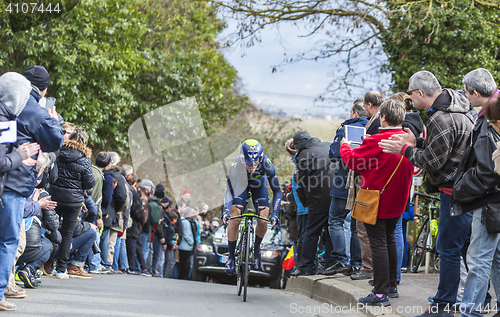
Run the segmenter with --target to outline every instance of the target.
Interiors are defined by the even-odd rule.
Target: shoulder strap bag
[[[351,216],[355,219],[364,223],[372,225],[376,224],[377,220],[380,198],[380,196],[384,191],[387,186],[395,174],[401,163],[403,159],[403,155],[401,158],[396,168],[385,185],[381,191],[377,190],[372,190],[360,188],[357,194]]]

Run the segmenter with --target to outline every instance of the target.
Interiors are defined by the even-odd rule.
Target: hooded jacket
[[[348,125],[363,127],[368,123],[367,117],[354,117],[356,118],[351,118],[343,122],[337,130],[336,135],[333,142],[330,146],[329,157],[332,162],[340,164],[334,179],[334,183],[331,189],[330,196],[339,198],[343,199],[347,199],[348,193],[347,182],[347,178],[349,171],[349,169],[341,159],[340,150],[340,143],[342,139],[345,135],[345,126]],[[378,132],[378,126],[377,128],[377,134]]]
[[[193,229],[189,220],[188,218],[182,217],[180,221],[182,225],[183,235],[178,247],[179,250],[186,251],[193,251],[195,244],[195,236],[193,232]]]
[[[298,131],[294,137],[294,144],[297,150],[297,154],[295,159],[297,164],[297,184],[299,187],[297,191],[298,196],[303,205],[308,208],[308,214],[328,213],[330,204],[330,192],[338,165],[331,162],[328,156],[329,153],[330,143],[322,142],[317,138],[308,136],[309,134],[296,138]]]
[[[449,89],[445,89],[437,98],[428,112],[427,134],[425,140],[421,139],[417,140],[417,147],[407,147],[404,154],[410,161],[414,165],[425,170],[427,174],[428,179],[432,185],[444,188],[452,188],[460,161],[468,144],[467,141],[474,125],[475,119],[471,112],[472,108],[466,97],[454,90]]]
[[[58,178],[50,186],[49,191],[53,200],[61,204],[73,204],[82,203],[85,199],[84,194],[84,190],[90,189],[95,185],[95,181],[90,163],[91,150],[80,143],[73,140],[66,140],[60,150],[56,163],[58,167]]]
[[[24,108],[20,113],[17,119],[17,140],[14,145],[15,149],[25,142],[37,142],[40,146],[41,152],[55,152],[60,148],[64,140],[64,131],[57,120],[50,117],[45,109],[40,106],[38,102],[40,98],[38,91],[32,88],[30,94],[31,94]],[[37,175],[36,166],[29,167],[22,165],[7,174],[5,185],[5,190],[16,192],[25,197],[30,196],[36,185],[36,179]],[[36,159],[38,154],[33,157]]]
[[[29,99],[31,90],[31,84],[25,77],[20,74],[13,72],[8,72],[0,76],[0,122],[5,122],[15,120],[25,107]],[[22,158],[20,153],[16,151],[13,145],[6,143],[0,143],[0,196],[3,191],[6,179],[6,172],[22,167]]]

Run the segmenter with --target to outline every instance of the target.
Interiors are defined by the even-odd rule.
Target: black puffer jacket
[[[297,183],[299,187],[297,191],[298,196],[304,207],[308,207],[309,214],[328,213],[331,199],[329,194],[332,186],[336,171],[338,168],[338,163],[332,163],[329,158],[330,143],[326,142],[322,142],[317,138],[312,137],[296,146],[298,153],[295,159],[297,164]]]
[[[58,230],[59,222],[59,218],[56,213],[54,209],[41,209],[41,212],[37,216],[33,217],[33,220],[31,226],[27,232],[26,230],[26,245],[25,252],[29,252],[38,248],[42,246],[42,236],[41,229],[42,227],[47,230],[46,237],[54,243],[57,244],[61,242],[61,236]],[[42,191],[39,196],[39,200],[49,195],[46,191]]]
[[[91,150],[80,143],[73,140],[66,140],[61,148],[56,162],[58,169],[58,177],[49,189],[52,199],[60,204],[69,204],[82,203],[84,200],[84,190],[91,189],[95,184],[95,180],[92,171],[90,158],[91,154]]]

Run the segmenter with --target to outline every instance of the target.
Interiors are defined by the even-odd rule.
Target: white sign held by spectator
[[[7,121],[5,122],[0,122],[0,143],[13,143],[17,141],[17,128],[16,121]]]

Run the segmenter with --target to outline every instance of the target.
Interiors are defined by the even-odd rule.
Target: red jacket
[[[390,129],[381,129],[379,134],[373,135],[365,139],[360,147],[352,150],[346,142],[341,147],[340,151],[343,160],[349,168],[356,172],[359,172],[362,178],[362,183],[361,187],[365,189],[382,190],[385,185],[400,161],[402,155],[397,155],[388,153],[384,153],[378,144],[381,140],[388,139],[391,135],[404,133],[400,128]],[[396,173],[381,195],[379,207],[378,218],[385,219],[395,218],[402,215],[407,205],[412,178],[413,166],[404,156]]]

